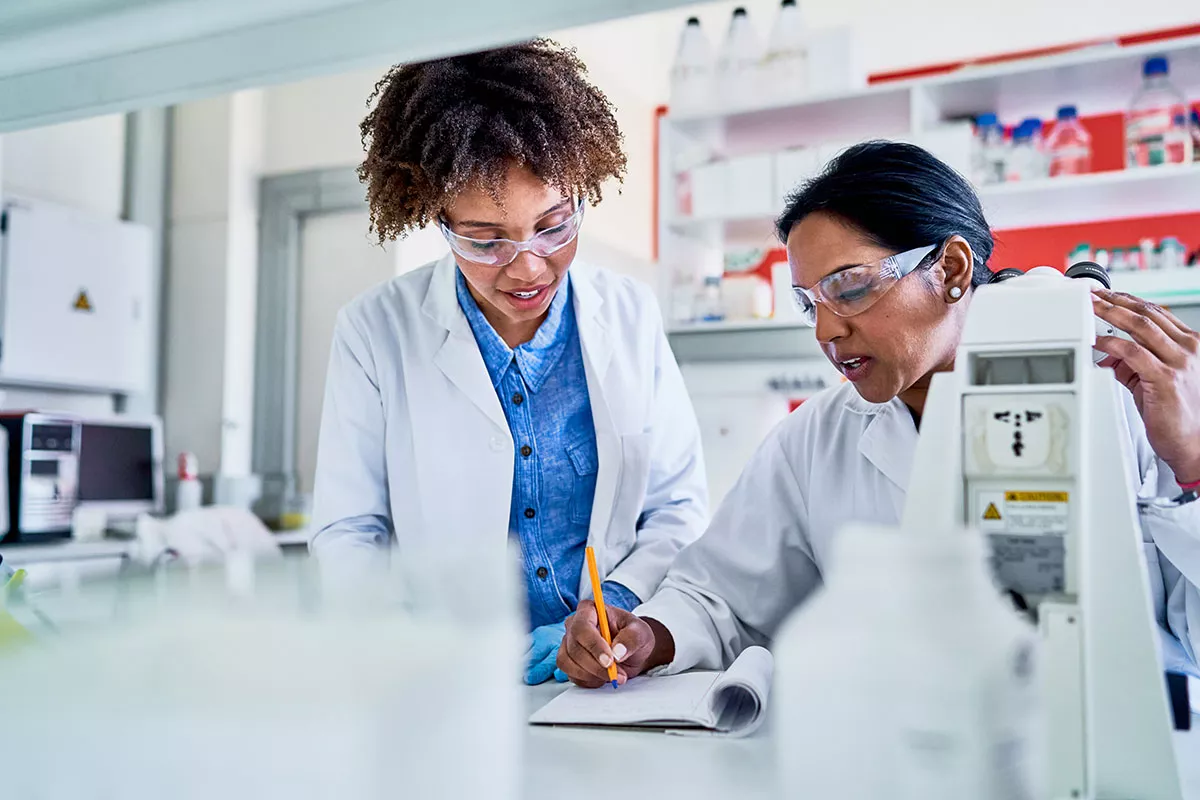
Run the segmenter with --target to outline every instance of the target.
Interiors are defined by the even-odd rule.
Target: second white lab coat
[[[785,617],[820,586],[835,535],[850,521],[897,525],[901,519],[909,480],[922,480],[911,472],[918,434],[909,410],[898,398],[880,405],[865,402],[848,382],[818,394],[790,415],[767,437],[717,511],[706,535],[681,553],[656,596],[635,611],[664,623],[675,639],[675,659],[663,672],[676,672],[695,667],[723,670],[746,646],[769,643]],[[1200,501],[1171,510],[1153,509],[1142,514],[1143,541],[1156,617],[1168,634],[1167,645],[1183,653],[1194,671],[1200,643]],[[1123,390],[1125,418],[1137,463],[1130,476],[1140,497],[1174,497],[1180,492],[1168,467],[1153,454],[1131,396]]]
[[[311,547],[325,576],[344,581],[369,572],[392,547],[402,554],[444,545],[443,552],[468,552],[496,560],[507,558],[515,447],[501,404],[456,293],[456,264],[448,256],[363,294],[339,313],[331,353],[318,448]],[[698,424],[667,340],[653,291],[628,278],[575,261],[569,271],[597,442],[598,468],[588,544],[595,548],[601,579],[619,582],[643,600],[652,596],[679,550],[699,536],[707,525],[707,493]],[[580,575],[579,597],[591,597],[590,581]]]

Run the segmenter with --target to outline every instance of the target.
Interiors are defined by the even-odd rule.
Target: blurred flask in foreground
[[[258,564],[238,556],[217,569],[173,569],[101,585],[76,587],[70,598],[27,598],[44,609],[32,615],[35,643],[0,654],[3,702],[0,765],[5,797],[74,800],[86,797],[132,800],[240,798],[517,798],[522,724],[520,606],[510,562],[442,549],[408,553],[358,587],[357,596],[325,597],[309,559],[278,559]],[[86,607],[87,624],[71,623],[73,606]]]

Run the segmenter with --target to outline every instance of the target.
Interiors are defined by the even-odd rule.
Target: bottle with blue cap
[[[1072,105],[1059,107],[1056,115],[1057,119],[1046,140],[1046,151],[1049,164],[1049,177],[1069,175],[1085,174],[1091,171],[1092,151],[1091,136],[1079,120],[1076,107]]]
[[[1007,151],[1004,128],[999,122],[997,115],[993,113],[984,113],[975,118],[975,138],[973,144],[972,177],[976,185],[989,185],[1003,182],[1005,178]]]
[[[1190,109],[1186,99],[1169,80],[1169,62],[1165,57],[1157,56],[1146,59],[1143,66],[1143,84],[1133,99],[1125,116],[1125,137],[1128,168],[1187,163],[1192,162],[1194,145],[1189,123]]]
[[[1007,163],[1006,178],[1010,181],[1023,181],[1034,180],[1045,177],[1047,173],[1043,150],[1042,123],[1040,119],[1028,118],[1020,123],[1013,131],[1012,145]]]
[[[1190,120],[1190,126],[1193,145],[1193,160],[1200,163],[1200,111],[1193,109]]]

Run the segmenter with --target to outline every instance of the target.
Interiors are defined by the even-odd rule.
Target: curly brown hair
[[[593,205],[601,200],[601,184],[611,176],[623,181],[627,163],[612,106],[603,93],[585,79],[586,68],[574,51],[543,38],[529,42],[472,54],[392,67],[376,85],[367,105],[379,100],[359,126],[366,157],[358,169],[359,179],[366,184],[372,230],[383,242],[430,223],[470,184],[482,185],[499,204],[508,166],[514,162],[530,169],[538,178],[575,197],[586,197]]]

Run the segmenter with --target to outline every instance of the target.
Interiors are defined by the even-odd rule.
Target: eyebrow
[[[844,264],[826,275],[825,277],[843,272],[852,269],[871,266],[873,265],[870,263],[851,263],[847,264]]]
[[[871,263],[850,263],[842,265],[818,279],[817,283],[833,275],[839,274],[848,270],[863,267],[871,266]],[[810,290],[798,284],[793,283],[791,288]]]
[[[502,229],[504,225],[496,222],[492,222],[469,220],[465,220],[454,224],[460,227],[467,228],[491,228]],[[563,206],[569,206],[572,200],[564,199],[540,214],[537,219],[540,220],[549,215],[558,211],[563,210]]]

